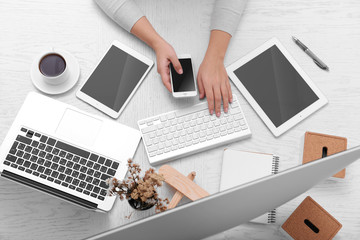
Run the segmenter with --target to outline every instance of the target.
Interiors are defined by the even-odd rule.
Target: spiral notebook
[[[264,177],[269,175],[278,173],[279,165],[279,157],[272,154],[259,153],[242,151],[231,149],[225,149],[224,152],[220,187],[220,191],[226,190],[245,183]],[[276,208],[263,215],[251,220],[251,222],[268,224],[272,223],[276,223]]]

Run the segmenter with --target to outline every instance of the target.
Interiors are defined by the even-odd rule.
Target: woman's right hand
[[[175,69],[178,74],[182,74],[183,70],[181,65],[175,52],[172,46],[164,40],[162,39],[155,44],[154,45],[154,49],[156,54],[157,60],[157,70],[161,77],[163,83],[170,93],[172,90],[170,78],[170,63],[172,63]]]

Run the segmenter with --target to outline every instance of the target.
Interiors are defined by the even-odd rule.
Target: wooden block
[[[306,132],[305,135],[304,145],[303,160],[303,164],[312,161],[319,159],[323,157],[323,151],[327,151],[327,156],[343,151],[347,150],[347,139],[343,137],[322,134],[310,132]],[[334,177],[341,178],[345,178],[345,169],[344,169],[334,175]]]
[[[285,222],[282,226],[282,229],[292,238],[296,240],[329,240],[333,238],[342,227],[342,224],[340,223],[324,209],[309,196],[296,208],[296,209]]]
[[[170,166],[168,165],[164,165],[159,169],[159,173],[163,175],[165,179],[165,182],[172,186],[173,187],[187,197],[193,201],[200,199],[204,197],[209,196],[209,193],[199,186],[182,174]]]
[[[167,205],[167,209],[171,209],[176,207],[179,203],[183,197],[184,196],[180,191],[176,191],[176,192],[170,202],[168,206]],[[188,178],[192,181],[193,181],[196,175],[196,173],[195,172],[191,172],[187,177]]]

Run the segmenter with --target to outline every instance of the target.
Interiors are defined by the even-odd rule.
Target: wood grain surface
[[[212,194],[219,191],[223,149],[229,147],[241,150],[272,153],[281,156],[280,171],[301,164],[304,132],[309,131],[347,137],[349,148],[360,145],[360,0],[249,0],[236,34],[232,38],[225,61],[227,66],[272,37],[276,36],[329,100],[329,104],[278,138],[274,137],[232,83],[232,91],[238,97],[252,132],[251,138],[183,158],[169,163],[173,167],[186,176],[191,171],[198,173],[194,182]],[[0,142],[2,142],[28,91],[37,91],[31,82],[29,70],[34,57],[43,50],[51,47],[65,49],[74,55],[79,61],[81,72],[79,83],[70,92],[52,97],[86,111],[108,118],[108,117],[75,97],[75,93],[81,83],[85,81],[112,41],[116,39],[155,61],[155,54],[149,47],[113,23],[96,5],[93,0],[0,0]],[[117,200],[113,208],[108,214],[91,212],[10,181],[0,178],[0,239],[80,239],[153,215],[153,211],[134,212],[126,201]],[[346,178],[340,181],[326,180],[306,193],[278,208],[277,225],[245,224],[208,238],[206,240],[235,239],[260,239],[275,240],[285,238],[279,231],[280,226],[308,194],[344,225],[334,239],[360,239],[360,160],[347,168]],[[157,30],[174,48],[178,54],[192,54],[196,73],[202,60],[208,43],[210,20],[214,0],[135,0]],[[117,121],[137,129],[136,120],[198,103],[198,98],[175,100],[162,84],[155,65]],[[291,41],[292,34],[302,41],[330,67],[329,73],[320,69]],[[147,170],[149,165],[143,143],[141,142],[133,160]],[[161,197],[172,197],[176,190],[165,185],[159,192]],[[184,204],[190,201],[184,198],[179,204]],[[126,217],[132,213],[131,219]]]

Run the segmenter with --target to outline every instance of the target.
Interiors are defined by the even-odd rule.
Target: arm
[[[182,74],[182,70],[181,65],[172,46],[165,41],[155,30],[139,8],[132,0],[95,0],[97,3],[103,10],[106,14],[122,27],[136,36],[148,45],[155,50],[157,58],[157,71],[161,76],[163,83],[171,93],[170,71],[169,67],[170,61],[174,66],[174,67],[179,74]]]
[[[228,45],[232,36],[236,30],[241,17],[241,14],[245,6],[247,0],[217,0],[215,4],[212,16],[211,29],[211,33],[208,48],[202,63],[199,69],[198,77],[197,77],[200,95],[200,98],[208,97],[207,98],[210,114],[213,114],[214,110],[217,116],[220,116],[221,108],[221,98],[223,102],[224,113],[228,111],[228,103],[232,101],[232,94],[229,81],[224,64],[224,60]]]

